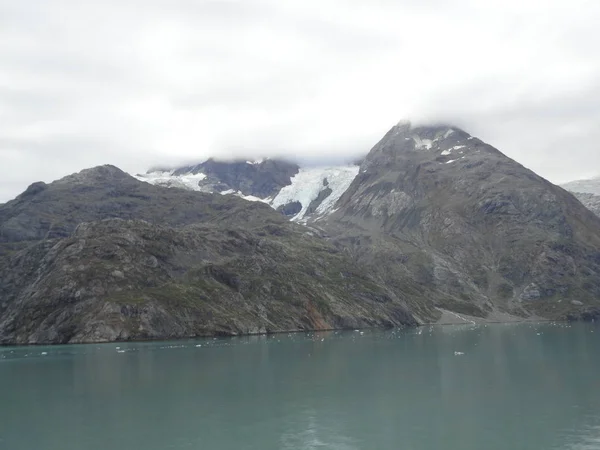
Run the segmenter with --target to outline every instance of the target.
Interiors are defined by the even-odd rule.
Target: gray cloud
[[[209,156],[232,157],[289,156],[309,162],[350,159],[364,153],[399,119],[453,123],[493,144],[508,155],[555,182],[600,174],[600,59],[596,56],[599,43],[600,3],[589,0],[486,0],[438,0],[434,1],[356,0],[124,0],[31,0],[24,2],[0,0],[0,202],[15,196],[34,180],[50,181],[79,169],[108,162],[137,173],[148,167],[202,159]]]

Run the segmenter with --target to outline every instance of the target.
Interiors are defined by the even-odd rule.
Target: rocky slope
[[[238,198],[156,187],[136,180],[114,167],[106,166],[84,171],[49,185],[35,184],[19,197],[0,209],[0,229],[2,233],[0,264],[0,343],[69,343],[140,339],[161,339],[205,335],[251,333],[297,330],[412,325],[417,324],[399,297],[353,263],[345,253],[306,228],[289,222],[280,214],[263,204],[247,202]]]
[[[337,204],[335,213],[314,223],[334,235],[338,243],[352,249],[357,261],[381,276],[389,287],[400,290],[408,278],[419,283],[418,292],[426,293],[435,307],[480,317],[488,317],[499,313],[522,317],[567,318],[588,317],[597,313],[600,302],[600,220],[566,191],[550,183],[483,142],[456,128],[446,126],[414,128],[404,122],[392,129],[371,151],[363,163],[358,176]],[[411,302],[408,295],[407,300],[413,313],[422,318],[429,315],[422,302]]]

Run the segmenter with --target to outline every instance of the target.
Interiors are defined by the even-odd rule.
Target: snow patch
[[[446,156],[450,155],[454,150],[460,150],[466,147],[465,145],[457,145],[451,148],[441,152],[441,155]],[[462,151],[458,152],[461,154],[464,152]]]
[[[158,172],[153,172],[142,175],[135,175],[134,177],[140,181],[146,182],[150,184],[167,187],[185,188],[190,190],[201,191],[199,183],[207,178],[206,174],[202,173],[195,174],[173,175],[174,171],[160,171]]]
[[[414,140],[415,144],[415,148],[419,150],[429,150],[431,149],[433,145],[433,141],[429,139],[421,139],[421,137],[417,135],[413,135],[412,138]]]
[[[331,213],[335,204],[346,191],[359,173],[359,166],[336,166],[334,167],[323,167],[300,169],[299,173],[291,179],[291,185],[284,187],[272,201],[271,206],[276,209],[279,207],[296,201],[301,203],[303,209],[291,220],[298,221],[306,220],[306,215],[308,208],[312,201],[316,200],[320,193],[328,188],[333,192],[318,206],[315,212],[316,217]]]
[[[240,191],[236,191],[232,189],[231,189],[224,191],[220,192],[221,195],[233,195],[241,198],[248,201],[257,202],[269,203],[271,200],[270,198],[264,199],[255,196],[249,195],[245,195]]]
[[[444,139],[448,138],[448,137],[454,133],[454,130],[453,129],[449,129],[444,135]]]

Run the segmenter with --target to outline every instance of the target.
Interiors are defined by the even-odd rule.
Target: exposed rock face
[[[4,234],[4,251],[0,257],[0,343],[69,343],[140,339],[160,339],[205,335],[384,326],[415,325],[415,320],[398,297],[353,263],[344,253],[314,233],[290,222],[266,205],[229,197],[162,188],[139,182],[113,167],[101,167],[77,174],[46,186],[35,187],[0,209],[0,229],[12,231]],[[112,216],[130,219],[134,215],[148,220],[101,219]],[[16,243],[22,244],[22,249],[10,247]]]
[[[431,302],[411,302],[411,295],[405,297],[413,312],[425,319],[436,313],[434,307],[484,317],[499,311],[525,317],[565,318],[583,314],[588,309],[597,308],[600,301],[600,220],[578,202],[571,194],[541,178],[492,147],[458,129],[446,126],[413,128],[407,123],[392,129],[372,150],[363,162],[358,176],[336,206],[337,211],[318,224],[335,236],[340,244],[352,248],[357,260],[381,274],[386,284],[398,290],[406,287],[406,279],[417,283],[417,291],[426,293]],[[583,303],[573,305],[572,300]]]

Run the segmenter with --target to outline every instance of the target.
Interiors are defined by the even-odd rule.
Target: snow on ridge
[[[358,174],[360,167],[356,165],[348,165],[340,166],[301,168],[296,176],[291,178],[291,184],[281,189],[277,196],[264,199],[250,195],[245,195],[241,192],[231,189],[221,192],[222,195],[234,195],[249,201],[266,203],[275,209],[286,204],[298,201],[302,206],[302,211],[291,219],[297,221],[307,221],[307,210],[312,202],[317,199],[320,193],[328,188],[333,192],[319,205],[314,213],[315,218],[331,213],[336,203],[349,187]],[[199,185],[208,177],[203,173],[178,175],[174,175],[174,171],[157,171],[142,175],[135,175],[135,179],[155,185],[166,187],[182,188],[195,191],[210,192],[210,186],[203,186]],[[251,164],[260,164],[260,162],[247,162]]]
[[[455,146],[449,149],[445,150],[444,149],[441,153],[442,156],[447,156],[451,154],[453,150],[460,150],[467,147],[465,146],[467,145],[455,145]],[[458,152],[461,154],[464,152],[462,151]]]
[[[272,199],[270,198],[263,199],[255,196],[249,195],[245,195],[240,191],[236,191],[232,189],[231,189],[224,191],[220,192],[221,195],[234,195],[248,201],[255,202],[269,203]]]
[[[561,187],[569,191],[573,192],[584,193],[588,193],[596,195],[600,195],[600,177],[593,178],[576,180],[569,182],[561,184]]]
[[[301,203],[302,207],[301,211],[291,219],[294,221],[303,221],[307,219],[305,216],[312,201],[316,200],[320,193],[327,188],[331,189],[332,193],[319,205],[315,212],[316,216],[321,216],[331,212],[334,206],[339,199],[346,191],[359,173],[359,166],[353,165],[351,166],[317,167],[315,168],[301,168],[298,174],[291,178],[291,184],[283,188],[271,203],[271,206],[276,209],[281,206],[297,201]]]
[[[154,185],[184,188],[197,191],[203,190],[199,187],[199,182],[204,180],[208,177],[203,173],[179,175],[173,175],[174,171],[159,171],[141,175],[135,175],[134,177],[140,181],[146,182]]]

